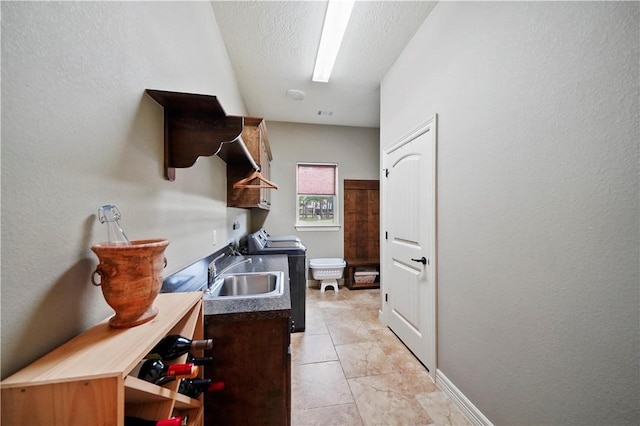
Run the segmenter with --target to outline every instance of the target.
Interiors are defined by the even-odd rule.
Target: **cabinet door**
[[[206,395],[204,406],[205,426],[222,425],[226,426],[241,425],[288,425],[290,413],[290,391],[289,318],[275,318],[233,321],[229,319],[219,319],[214,316],[207,316],[205,320],[205,335],[209,338],[213,338],[216,344],[209,354],[215,360],[213,368],[206,370],[205,374],[207,378],[224,381],[226,387],[221,391]]]

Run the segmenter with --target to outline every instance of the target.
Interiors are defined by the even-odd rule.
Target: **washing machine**
[[[247,236],[246,243],[246,247],[243,247],[243,252],[253,255],[279,255],[286,254],[288,258],[290,284],[292,332],[301,332],[305,330],[306,279],[306,248],[302,243],[299,238],[294,236],[278,237],[271,237],[262,227],[260,230]]]
[[[258,233],[262,235],[266,241],[266,246],[268,246],[272,243],[278,243],[287,241],[301,243],[301,241],[299,237],[291,235],[287,236],[273,236],[268,233],[264,228],[260,228],[256,233]]]

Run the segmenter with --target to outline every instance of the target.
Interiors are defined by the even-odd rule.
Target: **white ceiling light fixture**
[[[316,61],[314,70],[312,80],[316,82],[328,82],[352,11],[355,0],[329,0]]]
[[[292,100],[296,101],[300,101],[304,100],[305,96],[306,95],[304,91],[295,89],[288,89],[286,93],[287,97]]]

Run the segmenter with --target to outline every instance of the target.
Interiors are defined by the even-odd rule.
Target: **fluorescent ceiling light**
[[[323,28],[312,80],[316,82],[328,82],[351,14],[355,0],[329,0]]]

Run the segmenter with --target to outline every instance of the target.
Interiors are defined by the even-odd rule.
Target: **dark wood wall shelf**
[[[210,156],[217,153],[226,162],[250,164],[242,145],[242,140],[236,140],[242,133],[244,125],[244,119],[240,116],[227,116],[216,96],[165,91],[147,89],[146,93],[164,108],[164,158],[165,178],[171,181],[175,181],[175,168],[187,168],[192,166],[200,156]]]
[[[345,285],[350,289],[365,289],[380,288],[380,261],[378,257],[374,259],[350,259],[346,260],[347,264],[345,278]],[[355,272],[361,267],[377,272],[375,279],[372,283],[357,283],[355,277]]]

